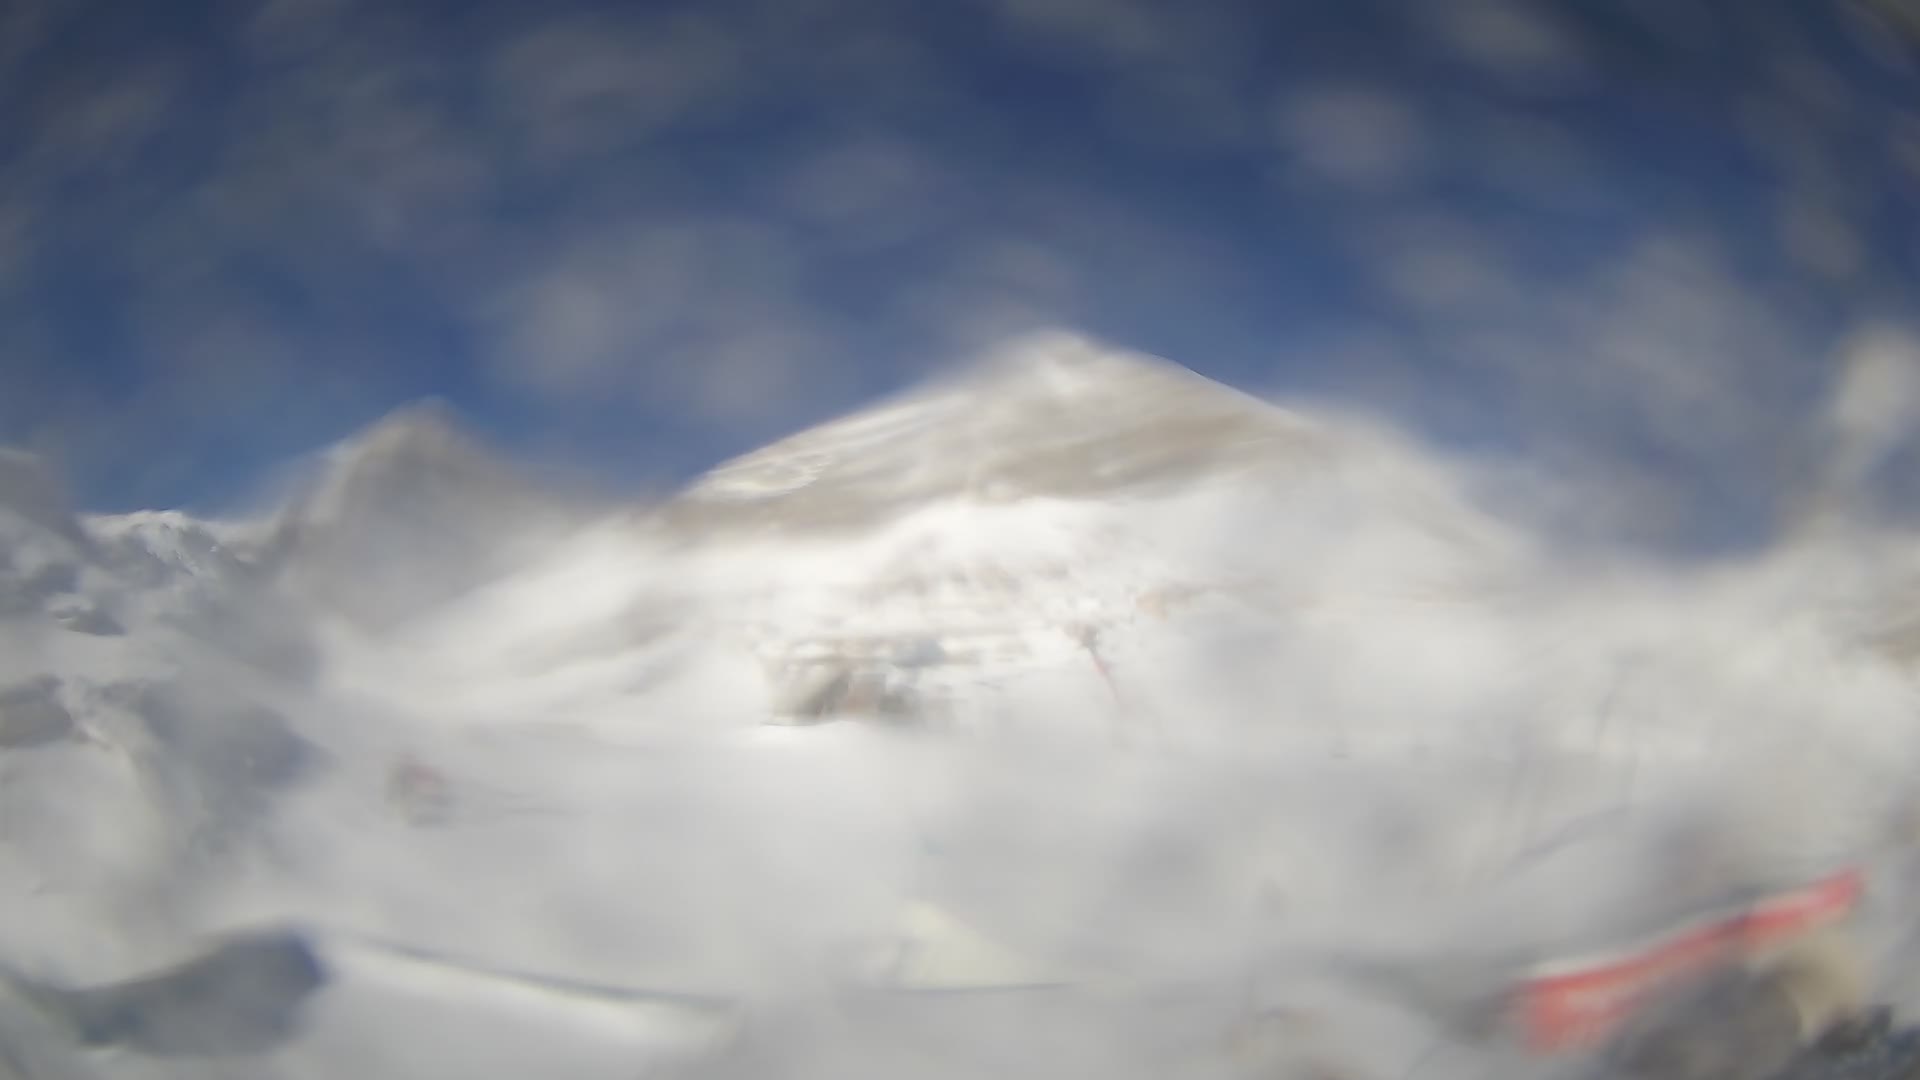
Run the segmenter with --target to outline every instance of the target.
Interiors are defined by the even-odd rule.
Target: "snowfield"
[[[489,455],[440,407],[409,410],[316,458],[284,503],[250,521],[205,522],[172,511],[79,518],[24,454],[0,458],[0,968],[62,985],[99,985],[168,966],[222,932],[275,924],[304,928],[329,974],[293,1037],[267,1052],[213,1059],[88,1047],[20,1001],[0,1001],[0,1075],[145,1078],[1124,1077],[1562,1075],[1582,1063],[1533,1059],[1473,1027],[1522,964],[1643,934],[1738,885],[1794,883],[1845,865],[1867,869],[1875,992],[1911,1016],[1920,1006],[1907,930],[1920,837],[1911,636],[1920,547],[1906,531],[1857,516],[1825,517],[1740,560],[1682,566],[1564,551],[1481,503],[1477,468],[1359,416],[1272,407],[1162,362],[1057,333],[1013,343],[972,370],[727,464],[659,507],[612,507],[550,496]]]

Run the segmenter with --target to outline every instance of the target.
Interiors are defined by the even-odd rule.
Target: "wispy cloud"
[[[803,301],[803,267],[789,234],[772,225],[728,218],[697,220],[669,218],[590,227],[529,261],[522,273],[507,276],[489,312],[495,374],[509,382],[566,400],[625,396],[636,408],[669,415],[690,408],[723,423],[760,417],[789,404],[805,379],[831,380],[835,358],[829,334]]]
[[[703,112],[739,94],[752,78],[739,42],[724,25],[696,14],[621,16],[597,13],[592,15],[559,15],[530,25],[500,45],[490,65],[489,86],[507,127],[504,135],[535,169],[565,169],[701,117]]]
[[[996,0],[962,23],[875,0],[736,0],[675,11],[474,7],[440,18],[355,0],[270,0],[203,37],[169,23],[150,35],[78,33],[52,4],[8,4],[0,99],[19,149],[0,168],[0,305],[21,329],[14,351],[101,350],[125,385],[167,385],[164,394],[117,396],[82,384],[62,390],[143,430],[239,428],[211,404],[296,398],[363,404],[308,418],[312,432],[358,423],[369,404],[455,377],[475,395],[557,415],[584,402],[631,401],[646,415],[698,417],[759,437],[1003,333],[1049,323],[1166,334],[1152,346],[1206,368],[1215,350],[1301,357],[1300,343],[1366,336],[1402,351],[1412,398],[1508,401],[1495,422],[1599,454],[1610,438],[1726,465],[1788,411],[1769,396],[1821,341],[1811,313],[1752,298],[1791,277],[1815,301],[1837,288],[1891,292],[1889,185],[1920,175],[1913,114],[1858,88],[1843,65],[1762,17],[1683,5],[1629,4],[1602,34],[1577,7],[1540,0],[1481,0],[1439,7],[1378,0],[1341,15],[1084,0]],[[1719,145],[1707,153],[1586,123],[1559,105],[1580,94],[1622,108],[1668,108]],[[1738,30],[1779,46],[1715,83],[1688,73]],[[1743,153],[1766,174],[1725,193],[1697,166]],[[86,289],[96,318],[81,328],[42,295]],[[1441,384],[1436,352],[1491,386]],[[1340,382],[1338,365],[1302,359],[1318,387]],[[57,40],[63,63],[41,63],[23,43]]]
[[[1404,10],[1425,22],[1437,40],[1458,56],[1497,78],[1504,88],[1529,94],[1562,92],[1585,83],[1593,75],[1576,29],[1568,24],[1555,5],[1537,0],[1469,0],[1443,8],[1409,5]]]
[[[1429,126],[1410,99],[1397,94],[1360,87],[1332,87],[1316,90],[1285,90],[1275,108],[1275,126],[1282,148],[1327,182],[1376,188],[1402,187],[1414,180],[1427,150]]]

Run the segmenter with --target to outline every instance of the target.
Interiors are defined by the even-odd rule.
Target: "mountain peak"
[[[325,453],[335,466],[403,456],[434,457],[463,454],[480,451],[478,443],[467,431],[458,411],[443,398],[429,397],[399,407],[336,444]]]
[[[1055,329],[1024,333],[981,355],[945,379],[933,381],[909,395],[922,397],[943,391],[1004,400],[1046,398],[1062,404],[1087,404],[1141,398],[1164,392],[1207,395],[1223,406],[1230,397],[1241,405],[1273,412],[1273,407],[1198,374],[1170,360],[1105,344],[1081,334]]]
[[[1032,378],[1061,391],[1083,386],[1091,378],[1176,368],[1170,361],[1104,346],[1086,336],[1063,330],[1051,329],[1030,332],[1014,337],[994,350],[976,359],[974,369],[982,374],[1005,378]]]
[[[669,518],[685,524],[810,529],[861,526],[933,500],[960,497],[992,502],[1031,496],[1069,499],[1114,496],[1197,481],[1222,472],[1288,460],[1319,440],[1320,426],[1162,359],[1105,346],[1082,336],[1057,331],[1021,336],[944,378],[722,464],[691,486],[667,509]]]
[[[465,428],[457,411],[443,400],[429,399],[398,409],[318,455],[311,479],[281,512],[271,547],[284,579],[365,625],[379,625],[450,596],[488,577],[554,528],[568,510],[561,498],[541,488]]]
[[[308,524],[352,517],[376,503],[403,502],[418,496],[444,497],[448,487],[515,487],[506,465],[466,429],[456,408],[439,398],[429,398],[403,406],[321,452],[310,483],[290,507],[293,516]]]

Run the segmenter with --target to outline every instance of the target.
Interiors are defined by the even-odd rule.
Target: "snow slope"
[[[1915,836],[1903,789],[1916,744],[1904,627],[1919,546],[1889,525],[1823,529],[1745,559],[1682,569],[1621,561],[1574,565],[1472,499],[1474,468],[1361,417],[1275,408],[1165,363],[1062,334],[1016,341],[971,369],[723,465],[661,505],[637,509],[562,504],[531,489],[435,408],[405,412],[319,457],[285,503],[255,522],[217,525],[169,514],[75,520],[23,459],[6,458],[0,532],[20,599],[0,623],[5,682],[50,678],[74,736],[0,751],[11,828],[0,847],[21,906],[0,947],[46,974],[100,979],[177,952],[194,933],[259,921],[315,926],[340,966],[301,1039],[263,1062],[97,1061],[123,1076],[631,1076],[651,1062],[723,1076],[1241,1076],[1221,1040],[1249,1008],[1296,1009],[1315,1020],[1284,1052],[1395,1076],[1441,1037],[1430,1003],[1496,992],[1504,963],[1537,947],[1586,945],[1687,902],[1665,861],[1676,850],[1720,852],[1732,878],[1774,878],[1857,857],[1893,874]],[[1461,1041],[1440,1075],[1537,1075],[1535,1068]],[[1385,988],[1342,967],[1344,955],[1412,958],[1426,977]],[[62,620],[68,604],[95,604],[122,632],[87,633]],[[675,993],[728,1002],[724,1009],[620,1005]],[[664,992],[636,998],[551,992],[560,983]],[[379,941],[469,963],[412,963]],[[930,995],[998,980],[1006,994]],[[546,991],[484,970],[542,973]]]

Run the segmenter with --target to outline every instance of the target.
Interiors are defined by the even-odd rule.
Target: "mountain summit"
[[[1326,448],[1319,425],[1154,357],[1112,349],[1072,334],[1052,332],[1021,338],[962,372],[724,463],[689,487],[670,510],[680,524],[704,528],[749,526],[841,531],[878,523],[908,509],[947,497],[999,503],[1024,497],[1115,498],[1163,493],[1218,475],[1290,461]]]
[[[310,476],[285,512],[305,530],[372,515],[419,512],[425,503],[441,505],[472,495],[492,496],[510,492],[518,485],[511,471],[465,430],[454,408],[439,399],[427,399],[396,410],[317,455]]]
[[[525,545],[546,533],[558,504],[466,430],[454,408],[433,398],[390,413],[369,427],[317,455],[306,478],[278,516],[271,545],[273,561],[289,585],[364,624],[379,625],[454,594],[525,557]]]

